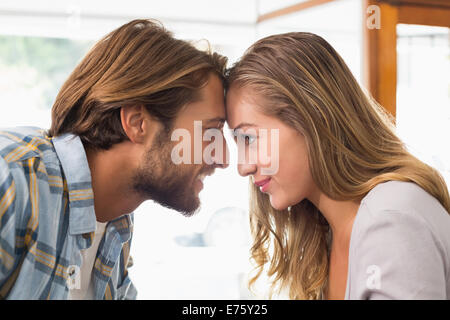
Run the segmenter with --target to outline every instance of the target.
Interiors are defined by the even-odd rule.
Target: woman
[[[364,93],[342,59],[324,39],[311,33],[289,33],[267,37],[256,42],[230,70],[227,97],[227,116],[229,127],[234,130],[236,141],[245,141],[246,158],[237,166],[241,176],[251,176],[251,189],[250,218],[253,237],[252,257],[257,266],[257,274],[249,283],[254,283],[266,267],[275,287],[288,289],[291,299],[450,299],[450,200],[447,186],[439,173],[410,154],[403,143],[395,134],[392,119],[371,99]],[[248,161],[262,149],[270,150],[266,161]],[[278,133],[278,145],[266,135],[259,134],[265,130]],[[267,173],[270,166],[279,170]]]

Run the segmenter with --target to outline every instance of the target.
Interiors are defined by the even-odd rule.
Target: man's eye
[[[206,131],[210,129],[213,129],[218,130],[222,132],[223,132],[223,126],[218,126],[220,127],[210,127],[203,129]]]

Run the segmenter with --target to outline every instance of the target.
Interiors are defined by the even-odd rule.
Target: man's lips
[[[203,186],[203,181],[206,176],[210,176],[214,173],[215,169],[211,170],[205,171],[199,174],[196,178],[195,183],[199,190],[200,191],[202,190],[204,185]]]

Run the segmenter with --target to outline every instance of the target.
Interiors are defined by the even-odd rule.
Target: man
[[[198,194],[203,186],[201,180],[219,167],[227,167],[215,152],[207,162],[187,162],[176,165],[171,159],[176,142],[171,140],[171,132],[178,130],[194,134],[200,120],[204,131],[212,127],[222,131],[225,118],[223,84],[226,57],[197,50],[187,42],[176,39],[160,25],[148,20],[134,20],[112,32],[97,43],[75,69],[63,85],[53,106],[51,129],[46,132],[38,128],[26,127],[5,129],[0,131],[0,297],[11,299],[135,299],[136,291],[128,276],[127,269],[131,263],[129,254],[132,231],[133,211],[144,201],[150,199],[190,217],[199,207]],[[205,148],[206,144],[203,140],[200,147]],[[181,150],[192,155],[191,150]]]

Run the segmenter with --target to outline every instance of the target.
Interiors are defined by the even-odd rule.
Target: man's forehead
[[[201,121],[205,124],[216,124],[218,125],[226,121],[225,109],[224,104],[219,102],[215,104],[207,104],[203,101],[204,102],[199,101],[191,104],[186,105],[178,115],[176,120],[179,124],[189,122],[197,121]]]
[[[205,87],[199,90],[199,97],[194,101],[185,105],[179,114],[177,120],[182,121],[188,120],[192,121],[197,120],[195,121],[224,122],[226,118],[224,98],[223,88],[218,78],[211,77]]]

